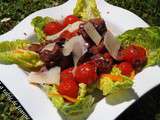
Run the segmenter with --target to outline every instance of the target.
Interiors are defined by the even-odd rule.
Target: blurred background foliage
[[[50,7],[59,5],[63,3],[68,0],[0,0],[0,34],[2,34],[10,30],[11,29],[22,20],[27,16],[32,13],[36,11],[41,9]],[[8,21],[5,21],[6,20]]]
[[[47,8],[52,6],[56,6],[61,4],[67,1],[68,0],[0,0],[0,34],[2,34],[10,30],[17,24],[27,16],[32,13],[38,10],[43,8]],[[147,22],[151,25],[160,25],[160,0],[105,0],[110,3],[127,9],[135,13],[141,17]]]
[[[0,93],[0,120],[26,120],[23,116],[16,108],[13,104],[13,103],[10,102],[4,94],[5,93]]]
[[[114,5],[119,6],[128,10],[129,10],[134,13],[141,17],[141,18],[147,22],[151,25],[156,25],[160,26],[160,0],[105,0],[108,2]]]

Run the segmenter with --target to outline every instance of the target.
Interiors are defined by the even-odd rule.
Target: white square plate
[[[61,120],[61,118],[57,112],[55,108],[42,90],[36,86],[30,84],[26,79],[27,75],[19,68],[15,65],[0,65],[0,79],[17,98],[26,110],[34,120]],[[122,92],[124,96],[123,99],[118,98],[118,96],[107,96],[108,100],[102,99],[97,105],[93,113],[89,116],[88,120],[110,120],[114,119],[132,103],[140,96],[142,95],[151,88],[159,84],[160,76],[160,69],[157,65],[156,67],[147,68],[137,75],[133,88],[133,90],[125,91]],[[147,27],[148,25],[144,21],[134,14],[128,11],[118,7],[113,6],[107,3],[102,0],[97,0],[98,7],[100,11],[102,16],[106,22],[107,27],[111,30],[114,35],[116,36],[124,32],[129,29],[132,29],[138,27]],[[6,40],[23,39],[33,38],[34,32],[33,28],[30,24],[31,20],[36,16],[48,16],[52,17],[56,19],[60,19],[72,13],[72,11],[75,5],[76,0],[70,0],[64,4],[60,6],[41,10],[34,13],[27,17],[12,30],[5,34],[0,36],[0,41]],[[119,101],[109,101],[113,98]]]

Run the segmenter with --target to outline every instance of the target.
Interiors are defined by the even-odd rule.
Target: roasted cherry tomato
[[[85,63],[81,65],[76,68],[75,73],[75,78],[77,82],[81,83],[90,84],[94,83],[97,79],[97,75],[96,71],[97,69],[95,65],[93,64],[87,63]]]
[[[61,82],[64,82],[70,80],[74,80],[73,72],[73,68],[69,68],[61,72],[60,76]]]
[[[61,95],[65,95],[71,97],[72,98],[76,98],[78,96],[78,92],[79,88],[77,83],[75,83],[77,82],[73,80],[69,80],[67,81],[61,82],[59,86],[58,87],[58,91]]]
[[[133,71],[133,68],[131,64],[127,62],[123,62],[117,65],[117,66],[121,71],[123,75],[130,76]]]
[[[146,50],[143,48],[138,46],[132,45],[131,45],[125,49],[121,50],[119,56],[118,55],[119,60],[125,61],[130,63],[135,67],[139,67],[145,63],[147,58],[146,57]]]
[[[75,22],[79,21],[81,20],[77,17],[73,15],[71,15],[67,16],[64,20],[63,25],[66,26],[69,24],[71,24]]]
[[[63,25],[57,22],[51,22],[47,24],[46,24],[43,30],[45,34],[46,33],[48,35],[52,35],[57,33],[61,31],[63,29]]]
[[[100,54],[94,55],[92,58],[91,56],[91,61],[92,61],[94,65],[95,63],[97,70],[97,74],[100,75],[100,74],[109,72],[112,68],[112,65],[113,61],[110,55],[109,56],[109,52],[108,55],[106,52],[104,55]]]
[[[105,52],[103,56],[105,60],[111,59],[112,61],[112,57],[107,51],[106,54]]]
[[[77,35],[78,35],[78,32],[77,34],[78,30],[73,31],[75,32],[69,32],[68,30],[64,30],[66,31],[62,32],[61,37],[67,40],[68,40]]]

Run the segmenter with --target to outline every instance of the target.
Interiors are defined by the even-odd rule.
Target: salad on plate
[[[109,29],[108,29],[104,20],[101,16],[96,4],[96,0],[77,0],[77,3],[72,15],[68,15],[63,19],[59,20],[49,17],[44,17],[38,16],[33,19],[31,23],[34,28],[37,40],[35,41],[25,40],[5,41],[0,43],[0,64],[16,64],[24,70],[27,71],[28,76],[27,80],[32,84],[36,85],[43,89],[46,94],[53,104],[58,110],[62,117],[67,120],[82,119],[80,120],[87,119],[88,115],[94,110],[96,102],[97,102],[106,96],[122,89],[127,89],[131,88],[134,82],[134,76],[146,67],[157,65],[160,63],[160,28],[158,27],[138,28],[127,31],[118,37],[114,37]]]

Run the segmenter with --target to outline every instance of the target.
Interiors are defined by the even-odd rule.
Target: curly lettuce
[[[64,116],[65,120],[85,120],[94,109],[94,97],[90,96],[92,95],[87,95],[87,85],[82,83],[80,84],[79,85],[79,94],[77,98],[77,101],[74,103],[73,104],[65,102],[63,98],[63,96],[61,96],[58,92],[57,87],[54,85],[50,86],[48,85],[44,85],[43,87],[47,94],[50,95],[49,97],[54,106],[57,108],[62,118],[63,118]]]
[[[80,83],[79,86],[79,92],[78,99],[82,98],[86,95],[87,91],[87,85],[83,83]]]
[[[73,11],[73,14],[79,17],[83,20],[89,20],[95,18],[100,18],[100,16],[101,18],[100,13],[97,7],[96,2],[95,0],[77,0],[76,6]]]
[[[57,109],[60,109],[64,104],[64,99],[63,98],[58,92],[56,85],[51,85],[53,86],[48,85],[44,85],[43,87],[47,94],[52,94],[52,96],[49,96],[49,98],[53,104]],[[53,95],[54,94],[56,95]]]
[[[45,41],[45,37],[46,37],[45,33],[43,31],[44,26],[49,22],[54,20],[51,19],[53,18],[47,17],[43,17],[45,18],[38,16],[34,18],[33,17],[31,24],[34,28],[34,30],[36,34],[37,39],[40,43],[41,42]]]
[[[4,41],[0,43],[0,52],[5,52],[14,50],[18,49],[22,49],[28,46],[28,44],[29,46],[31,42],[28,40],[16,40],[14,41]]]
[[[158,48],[158,49],[150,52],[149,54],[147,63],[146,67],[152,66],[155,65],[160,65],[160,48]]]
[[[86,120],[90,114],[94,109],[95,106],[94,101],[94,97],[91,96],[91,95],[87,95],[89,96],[86,96],[82,98],[79,99],[76,103],[72,104],[66,104],[62,106],[59,110],[59,111],[61,115],[61,116],[65,118],[65,120]]]
[[[40,59],[39,55],[36,53],[32,51],[26,50],[26,49],[30,43],[29,41],[25,40],[17,40],[13,41],[5,41],[0,43],[0,63],[3,64],[16,64],[18,65],[25,70],[29,71],[34,70],[38,70],[43,64],[43,63]]]
[[[104,96],[105,96],[121,89],[126,89],[131,88],[133,84],[133,80],[130,78],[121,74],[121,70],[120,72],[119,68],[113,67],[111,73],[111,75],[121,76],[122,80],[113,81],[111,78],[107,77],[104,77],[106,76],[100,78],[99,89],[102,90]]]
[[[148,55],[148,61],[146,65],[146,67],[155,65],[159,65],[160,63],[160,27],[156,26],[151,26],[153,27],[142,28],[138,28],[131,30],[128,31],[119,36],[118,39],[122,44],[125,47],[131,44],[136,44],[144,47],[145,48],[146,48]]]

